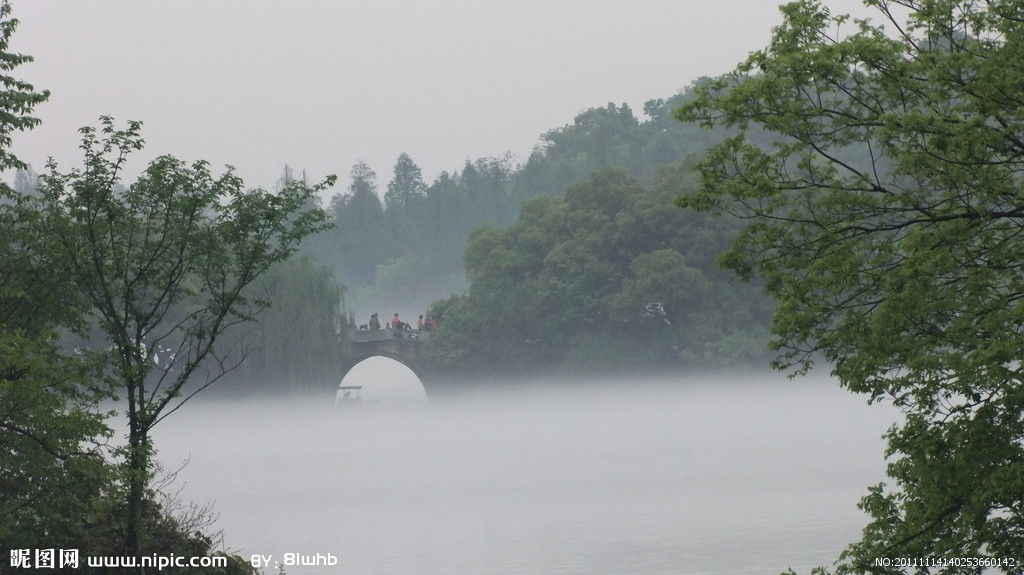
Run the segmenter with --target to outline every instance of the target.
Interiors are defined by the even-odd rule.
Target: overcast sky
[[[380,188],[385,188],[397,156],[405,151],[420,165],[429,184],[442,170],[459,170],[465,160],[511,152],[523,162],[543,132],[572,122],[574,116],[588,107],[627,103],[640,115],[644,101],[671,96],[700,76],[721,74],[768,41],[772,27],[781,21],[775,0],[478,0],[384,1],[176,0],[172,2],[12,0],[14,14],[21,22],[10,49],[33,56],[36,61],[17,70],[17,76],[52,92],[50,101],[35,110],[44,123],[31,133],[15,135],[14,152],[41,172],[48,156],[66,167],[80,163],[77,128],[96,124],[100,115],[143,121],[147,148],[132,165],[135,171],[157,154],[171,154],[186,160],[207,159],[217,168],[233,164],[251,187],[273,185],[286,163],[316,179],[332,172],[339,175],[338,192],[346,188],[351,165],[363,158],[377,171]],[[858,0],[830,0],[834,12],[864,13]]]

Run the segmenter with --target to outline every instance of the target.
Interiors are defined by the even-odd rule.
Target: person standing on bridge
[[[378,313],[374,312],[371,316],[369,323],[369,330],[374,331],[380,330],[381,326],[380,322],[378,318]]]
[[[399,330],[401,327],[401,321],[398,313],[396,312],[391,320],[391,327],[396,330]]]

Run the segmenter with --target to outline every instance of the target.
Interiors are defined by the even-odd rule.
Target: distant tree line
[[[739,228],[725,221],[684,214],[672,208],[671,178],[689,181],[682,163],[728,135],[726,130],[706,130],[674,120],[671,111],[691,99],[692,87],[673,97],[646,102],[642,120],[625,104],[588,109],[569,124],[547,132],[524,164],[509,156],[467,160],[460,171],[443,172],[429,185],[410,155],[400,154],[386,184],[365,161],[353,165],[347,190],[332,197],[327,208],[336,226],[306,243],[306,253],[332,270],[346,286],[346,298],[359,324],[374,313],[414,315],[428,311],[443,323],[445,334],[429,346],[437,368],[458,372],[497,371],[555,364],[566,370],[586,370],[609,366],[660,369],[748,364],[764,360],[767,302],[755,289],[732,286],[728,275],[715,271],[713,254],[724,249]],[[545,253],[520,253],[524,244],[508,239],[523,230],[558,224],[558,233],[547,229],[548,249],[578,265],[595,258],[607,266],[601,274],[576,278],[555,290],[526,296],[519,292],[540,288],[541,277],[556,282],[554,276],[533,277],[525,288],[514,275],[495,273],[509,252],[523,259],[538,258],[535,272],[545,265]],[[601,205],[600,196],[612,203],[592,208],[603,214],[599,219],[569,223],[589,213],[580,206]],[[484,242],[505,237],[504,252],[488,252]],[[488,339],[480,340],[475,326],[488,329]],[[620,171],[595,174],[612,165]],[[609,199],[621,193],[625,199],[617,203]],[[600,247],[586,238],[601,238]],[[648,293],[656,282],[658,294]]]
[[[661,166],[677,164],[721,138],[721,133],[710,132],[673,120],[671,110],[689,99],[689,90],[668,99],[653,100],[644,105],[645,120],[639,120],[629,106],[611,104],[582,112],[569,124],[545,133],[527,160],[520,164],[511,155],[466,160],[461,169],[443,172],[430,183],[425,182],[420,168],[408,154],[400,154],[386,182],[364,161],[352,167],[348,189],[332,198],[327,207],[336,227],[310,240],[305,247],[314,259],[332,269],[347,288],[347,302],[364,323],[371,312],[419,314],[432,302],[466,290],[469,286],[462,261],[471,230],[483,225],[506,226],[517,220],[523,201],[539,196],[562,196],[571,184],[587,179],[595,171],[607,166],[618,166],[647,186]]]

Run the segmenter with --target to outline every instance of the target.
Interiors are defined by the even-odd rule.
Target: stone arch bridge
[[[425,368],[422,352],[423,343],[429,338],[432,332],[420,330],[395,330],[391,328],[375,330],[353,330],[352,335],[352,353],[342,364],[342,380],[354,366],[366,359],[379,356],[389,358],[406,366],[419,378],[429,399],[434,390]]]

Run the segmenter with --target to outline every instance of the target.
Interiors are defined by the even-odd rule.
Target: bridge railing
[[[424,340],[428,339],[435,332],[423,330],[397,330],[389,328],[383,329],[369,330],[358,329],[352,331],[352,342],[359,342],[384,341],[395,339]]]

